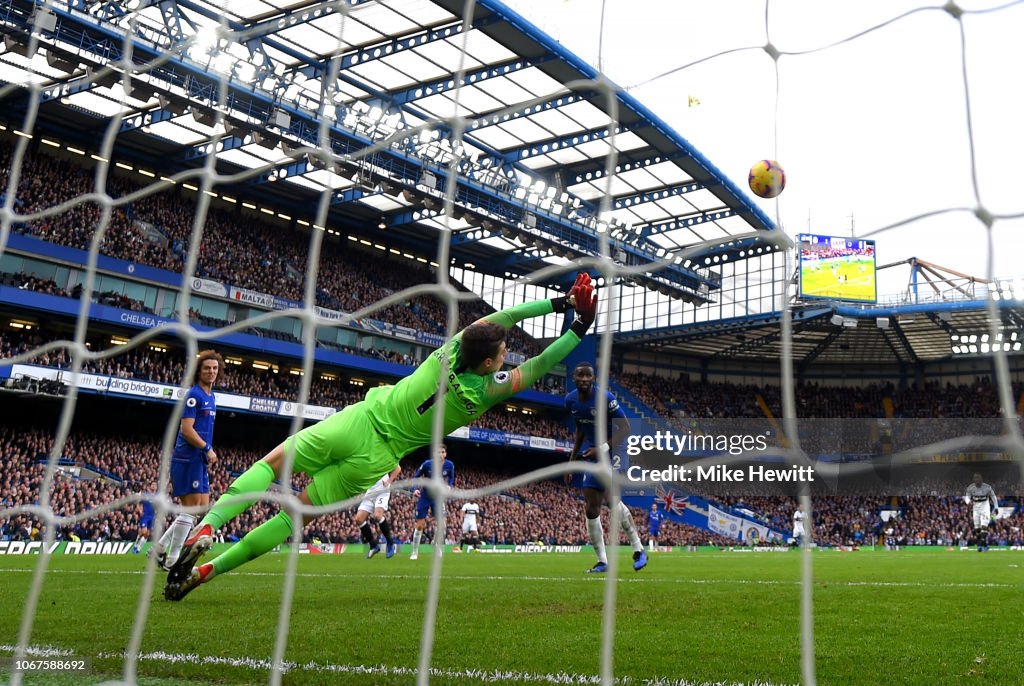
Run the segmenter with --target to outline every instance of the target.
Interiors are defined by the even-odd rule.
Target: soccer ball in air
[[[753,193],[762,198],[770,199],[778,196],[784,190],[786,179],[785,172],[775,160],[760,160],[751,167],[748,178],[748,184]]]

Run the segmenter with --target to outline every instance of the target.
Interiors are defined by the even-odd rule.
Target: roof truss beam
[[[888,330],[892,331],[899,341],[901,346],[913,363],[919,363],[920,361],[905,333],[899,323],[898,318],[892,322],[892,326]]]
[[[265,36],[259,39],[267,45],[304,64],[312,66],[318,66],[322,63],[302,52],[269,37]],[[222,16],[206,7],[190,0],[160,0],[164,2],[172,2],[209,19],[219,22],[224,21]],[[227,27],[233,32],[243,32],[247,27],[235,21],[226,21]],[[359,86],[367,90],[373,90],[365,86]]]
[[[955,335],[959,333],[952,327],[950,322],[943,319],[933,312],[929,312],[925,314],[935,325],[943,329],[948,335]]]
[[[463,32],[464,24],[461,20],[460,21],[363,48],[343,54],[340,59],[339,72],[350,68],[402,52],[459,35]],[[308,77],[321,73],[326,74],[330,63],[334,56],[324,59],[318,66],[304,65],[298,68],[294,73],[302,73]],[[470,29],[478,29],[501,21],[500,17],[493,15],[472,21]]]
[[[667,222],[641,225],[634,227],[641,239],[645,239],[651,236],[666,233],[674,230],[688,228],[705,223],[715,221],[736,215],[736,210],[726,207],[707,211],[674,219]]]
[[[422,208],[416,208],[412,209],[407,209],[394,213],[385,215],[388,227],[395,227],[413,224],[419,221],[431,219],[441,215],[442,211],[429,210]]]
[[[612,201],[612,208],[617,210],[661,200],[671,197],[681,196],[705,188],[703,184],[696,182],[682,184],[655,189],[632,194],[614,197]]]
[[[322,0],[308,3],[304,5],[290,8],[272,17],[268,17],[238,29],[244,40],[259,38],[287,29],[315,18],[321,18],[338,13],[347,14],[349,9],[373,0]]]
[[[97,0],[90,2],[75,2],[71,6],[77,6],[84,11],[88,12],[92,16],[105,21],[115,21],[127,15],[128,11],[125,7],[123,3],[116,0]]]
[[[183,115],[164,109],[156,109],[132,116],[126,117],[121,121],[120,132],[122,133],[135,130],[147,126],[161,122],[168,121]]]
[[[567,179],[567,185],[571,186],[590,181],[599,180],[608,176],[605,162],[606,158],[598,158],[585,163],[585,170],[582,165],[574,167],[570,166],[564,172]],[[611,173],[620,174],[625,172],[644,168],[665,162],[684,158],[685,154],[681,152],[666,154],[653,154],[646,156],[632,158],[622,154],[618,156],[618,163]]]
[[[755,339],[746,340],[712,354],[711,359],[715,359],[730,358],[745,352],[756,350],[765,346],[776,342],[782,338],[781,329]],[[794,327],[794,333],[797,328]]]
[[[727,260],[734,261],[759,256],[763,256],[783,250],[785,246],[780,246],[766,237],[756,236],[740,239],[724,239],[717,242],[709,242],[700,253],[699,258],[711,258],[728,256]]]
[[[278,100],[271,94],[231,81],[226,84],[227,93],[222,106],[227,116],[244,118],[250,126],[290,144],[318,141],[320,123],[315,114]],[[425,170],[431,171],[437,178],[438,185],[430,195],[442,198],[448,180],[445,170],[434,163],[391,148],[383,149],[367,156],[364,152],[370,141],[341,127],[331,124],[329,146],[335,154],[371,171],[376,180],[387,180],[409,188],[416,187]],[[101,65],[122,58],[123,52],[120,33],[108,25],[98,25],[86,17],[54,7],[53,11],[59,16],[54,40],[79,46],[91,55],[81,59]],[[173,56],[149,69],[150,83],[155,79],[171,101],[212,102],[220,88],[219,77],[188,60]],[[499,224],[524,227],[527,207],[504,189],[478,184],[461,177],[456,179],[455,200],[462,208],[488,208],[474,212]],[[595,255],[599,241],[594,228],[566,218],[539,212],[532,232],[545,235],[547,240],[572,245],[581,252]],[[594,92],[566,91],[560,95],[522,105],[509,112],[496,112],[473,123],[479,127],[563,106],[597,96]],[[671,265],[659,272],[659,281],[682,292],[710,282],[711,275]],[[159,109],[129,123],[129,127],[138,128],[173,116]],[[135,46],[135,59],[146,61],[167,55],[141,43]],[[642,248],[626,247],[625,251],[641,263],[654,258]],[[193,0],[179,0],[180,6],[192,11]],[[170,166],[189,166],[176,159],[167,161]],[[284,170],[289,176],[304,173],[297,168]],[[181,146],[180,157],[190,146]],[[50,36],[44,36],[43,43],[50,44]],[[421,211],[420,219],[431,216]]]
[[[531,102],[513,111],[509,111],[509,108],[502,108],[489,112],[481,114],[467,123],[466,132],[470,133],[479,129],[542,112],[562,107],[593,98],[598,94],[593,91],[573,91],[536,102]]]
[[[508,161],[514,163],[526,158],[541,155],[603,139],[609,138],[613,133],[611,129],[604,127],[599,129],[588,130],[535,142],[505,153],[504,158]],[[614,132],[615,136],[645,127],[643,123],[633,124],[633,125],[615,127]]]
[[[203,159],[214,151],[214,146],[212,141],[208,140],[191,146],[181,157],[183,161],[196,160]],[[236,135],[226,135],[219,140],[216,152],[218,153],[241,148],[246,144],[245,137],[241,137]]]
[[[901,349],[895,345],[891,337],[883,330],[882,335],[883,339],[890,349],[893,355],[901,365],[905,362],[901,354]]]
[[[408,88],[383,95],[388,100],[397,105],[403,105],[412,101],[453,90],[458,87],[473,85],[494,78],[508,75],[534,67],[554,59],[551,55],[528,59],[519,58],[465,73],[459,82],[451,75],[431,82],[417,84]]]
[[[816,359],[838,339],[842,334],[844,330],[840,327],[831,332],[800,361],[801,368],[805,368],[809,365]]]
[[[686,342],[690,340],[736,333],[745,333],[760,327],[778,325],[781,320],[781,311],[735,318],[730,320],[697,323],[683,326],[665,327],[636,332],[616,334],[616,342],[625,344],[658,343],[666,344]],[[794,321],[809,322],[833,314],[832,308],[813,308],[793,312]]]

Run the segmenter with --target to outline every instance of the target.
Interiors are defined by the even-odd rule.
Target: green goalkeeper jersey
[[[569,354],[580,343],[580,338],[573,330],[569,330],[537,356],[528,360],[518,367],[483,376],[468,370],[460,370],[460,350],[462,331],[430,355],[412,374],[393,385],[377,387],[366,393],[365,402],[371,423],[399,459],[431,440],[436,400],[443,362],[447,359],[447,370],[445,382],[443,431],[446,436],[456,429],[470,424],[481,414],[496,404],[529,387]],[[553,313],[552,301],[544,300],[526,303],[488,315],[483,320],[509,329],[521,320]]]

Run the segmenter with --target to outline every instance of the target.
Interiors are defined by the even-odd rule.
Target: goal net
[[[1011,170],[1019,158],[1019,90],[998,77],[1023,18],[1021,3],[886,4],[871,8],[771,2],[700,15],[669,1],[630,8],[594,1],[515,3],[513,7],[595,67],[595,75],[534,93],[524,80],[521,97],[507,104],[474,86],[487,69],[517,70],[537,55],[479,63],[482,21],[472,0],[443,28],[422,30],[447,4],[397,1],[264,4],[266,17],[238,26],[239,4],[163,2],[20,3],[1,3],[0,134],[0,261],[8,289],[77,300],[75,325],[49,341],[23,329],[4,332],[3,365],[59,368],[59,376],[8,382],[10,392],[63,394],[56,425],[10,426],[4,437],[49,455],[26,479],[32,497],[0,501],[0,520],[9,535],[21,526],[41,543],[20,608],[0,634],[0,653],[22,659],[82,656],[81,638],[43,644],[35,640],[60,534],[84,523],[93,532],[147,500],[157,509],[152,541],[162,536],[167,516],[181,511],[168,494],[170,460],[199,352],[238,332],[302,346],[302,362],[275,379],[250,377],[238,395],[267,396],[295,434],[322,408],[349,405],[366,390],[323,372],[316,350],[344,351],[348,340],[328,332],[381,320],[404,331],[443,324],[418,343],[447,339],[493,306],[562,295],[578,271],[587,271],[601,284],[595,374],[599,396],[610,386],[616,333],[778,313],[781,453],[789,467],[809,464],[795,388],[794,302],[798,302],[799,236],[804,230],[896,245],[894,261],[921,256],[982,276],[966,291],[957,276],[917,303],[969,369],[988,370],[997,390],[1000,452],[1017,461],[1024,452],[1014,392],[1017,312],[1005,303],[1024,297],[1013,273],[1022,213]],[[295,624],[301,542],[316,532],[297,525],[278,573],[281,591],[273,630],[258,636],[261,659],[225,657],[214,643],[193,642],[173,655],[151,641],[163,576],[147,561],[124,638],[120,661],[118,683],[146,683],[146,660],[201,663],[212,681],[235,681],[220,672],[242,668],[273,684],[321,677],[426,683],[698,683],[686,663],[647,681],[616,669],[626,557],[610,554],[601,605],[590,614],[602,626],[592,675],[564,672],[553,650],[550,673],[522,671],[512,655],[503,672],[435,664],[435,639],[444,605],[447,558],[431,553],[419,636],[390,636],[397,652],[418,651],[414,666],[303,665],[287,659],[288,646],[311,627]],[[771,156],[788,169],[790,188],[775,201],[757,201],[775,224],[662,247],[641,264],[622,259],[615,215],[623,173],[641,168],[624,142],[633,132],[623,95],[661,115],[740,187],[751,162]],[[607,117],[572,142],[572,131],[549,144],[567,149],[603,145],[585,201],[596,213],[576,220],[594,239],[589,249],[521,227],[513,237],[475,207],[487,236],[504,236],[531,269],[506,268],[503,277],[452,255],[473,230],[460,178],[543,208],[573,205],[563,186],[534,187],[527,165],[495,167],[479,153],[482,127],[553,111],[596,95]],[[62,458],[91,451],[115,472],[120,456],[103,454],[103,435],[84,436],[77,416],[95,397],[83,380],[118,378],[117,365],[159,370],[136,396],[160,393],[179,399],[163,428],[129,450],[144,463],[126,484],[100,482],[99,501],[65,499],[78,467]],[[727,304],[637,298],[661,276],[729,242],[762,240],[747,272],[729,265]],[[393,49],[424,62],[417,40],[457,51],[455,71],[423,79],[446,98],[444,116],[387,108],[385,94],[364,88],[377,77],[408,103],[425,95],[401,78],[358,67]],[[596,463],[555,464],[481,487],[448,489],[439,472],[414,484],[438,495],[436,531],[445,532],[450,502],[478,499],[582,471],[602,478],[613,503],[631,484],[604,453]],[[313,510],[296,497],[308,479],[294,473],[289,456],[279,482],[295,487],[268,490],[237,534],[277,511],[342,517],[362,496]],[[800,684],[816,684],[812,525],[799,563]],[[158,270],[181,275],[174,298],[115,288],[105,264],[119,258],[145,276]],[[219,318],[195,305],[221,283],[239,283],[229,297],[269,306],[247,318]],[[52,280],[25,270],[25,235],[68,248]],[[260,40],[314,20],[318,67],[308,69],[281,42]],[[430,163],[413,190],[390,184],[383,153],[394,150]],[[301,217],[259,194],[296,178],[319,195]],[[924,304],[987,300],[976,331],[961,331]],[[514,333],[522,360],[560,332],[562,318],[551,316]],[[337,205],[376,196],[393,198],[382,205],[364,202],[352,221],[379,226],[376,241],[349,232],[331,213]],[[435,251],[421,256],[393,230],[396,216],[437,231]],[[40,117],[57,102],[93,120],[88,128],[75,118],[64,138]],[[51,300],[3,301],[11,322],[49,316]],[[99,304],[119,309],[122,322],[152,322],[129,337],[92,318]],[[164,169],[131,161],[142,132],[164,139],[148,156],[169,155]],[[281,98],[264,113],[243,110],[237,84]],[[251,445],[223,458],[233,471],[242,471],[262,454]],[[188,599],[197,631],[217,584]],[[153,364],[170,339],[184,348],[181,364]],[[236,595],[215,601],[219,612],[241,611],[256,600]],[[960,435],[943,442],[942,450],[968,450],[977,436]],[[905,365],[923,364],[905,338],[895,356]],[[609,541],[622,541],[619,509],[609,509]],[[360,147],[337,144],[336,125],[366,143]],[[445,439],[440,412],[433,425],[432,455]],[[358,606],[346,641],[376,640],[360,633]],[[31,672],[10,671],[9,684],[39,683]],[[389,361],[412,361],[410,346],[395,346]],[[907,289],[879,274],[879,294]],[[109,348],[86,345],[98,330],[111,337]],[[598,434],[611,425],[606,406],[595,416]],[[814,503],[806,490],[798,499],[810,522]],[[95,584],[120,583],[87,566]],[[206,74],[204,91],[182,63]],[[135,419],[117,416],[110,423],[128,429]],[[363,17],[379,9],[391,24]],[[407,273],[384,257],[409,260]],[[301,125],[288,111],[313,115]]]

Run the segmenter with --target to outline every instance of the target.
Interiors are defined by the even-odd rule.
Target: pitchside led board
[[[875,241],[843,237],[806,234],[800,236],[800,297],[805,298],[826,299],[873,303],[877,302],[877,291],[875,249]]]

